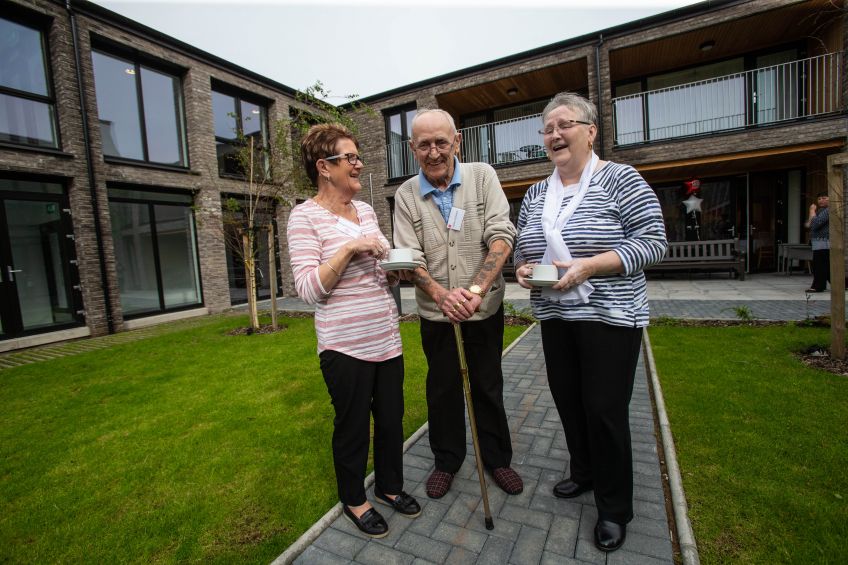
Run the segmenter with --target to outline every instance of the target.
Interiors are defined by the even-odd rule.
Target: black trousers
[[[593,321],[543,320],[541,324],[543,346],[550,389],[563,425],[570,457],[570,477],[578,483],[592,482],[599,518],[625,524],[633,518],[633,481],[629,407],[640,349],[642,329],[615,326]]]
[[[421,318],[422,345],[428,362],[426,390],[428,409],[430,445],[435,457],[436,470],[455,473],[460,469],[466,454],[466,446],[464,394],[454,331],[451,322],[434,322]],[[481,456],[485,467],[491,469],[510,466],[512,456],[512,446],[503,401],[503,378],[501,361],[504,327],[503,306],[497,313],[484,320],[462,323],[461,327],[468,368],[472,401],[476,419]]]
[[[813,281],[811,287],[818,291],[822,291],[826,290],[827,283],[830,282],[830,249],[813,250]]]
[[[375,487],[385,493],[399,494],[403,487],[402,457],[403,439],[402,419],[404,411],[403,387],[404,369],[402,356],[379,362],[363,361],[336,351],[324,350],[319,356],[321,368],[335,412],[332,446],[339,498],[346,506],[359,506],[366,502],[364,483],[370,440],[370,413],[374,418],[374,459]]]

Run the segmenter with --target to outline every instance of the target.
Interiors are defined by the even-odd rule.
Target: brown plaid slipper
[[[519,475],[512,469],[508,467],[494,469],[492,473],[496,484],[505,492],[510,495],[515,495],[521,493],[523,490],[523,482]]]
[[[453,478],[453,474],[437,470],[435,470],[428,479],[426,483],[426,494],[431,498],[436,499],[441,498],[449,491]]]

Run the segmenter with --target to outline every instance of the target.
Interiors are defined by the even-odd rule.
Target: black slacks
[[[364,483],[370,440],[370,413],[374,418],[374,459],[375,487],[385,493],[399,494],[403,487],[402,457],[403,439],[402,419],[404,411],[403,387],[404,369],[402,356],[379,362],[363,361],[336,351],[326,350],[319,355],[321,368],[335,412],[332,446],[339,498],[346,506],[359,506],[366,502]]]
[[[570,457],[571,479],[580,484],[592,482],[599,518],[625,524],[633,518],[633,486],[631,440],[629,422],[629,406],[640,349],[642,329],[615,326],[593,321],[542,320],[541,325],[543,346],[550,389],[563,425]]]
[[[428,408],[430,446],[434,454],[436,470],[455,474],[464,462],[466,447],[464,393],[454,330],[450,322],[434,322],[421,318],[421,332],[423,349],[428,362],[426,389]],[[461,327],[468,368],[471,393],[476,420],[481,456],[485,467],[491,469],[510,466],[512,447],[503,401],[503,377],[501,365],[504,327],[503,306],[495,314],[484,320],[462,323]]]
[[[811,287],[818,291],[822,291],[826,290],[827,284],[830,280],[830,249],[813,250],[813,281]]]

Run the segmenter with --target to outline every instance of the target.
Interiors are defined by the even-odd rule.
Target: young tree
[[[313,124],[328,122],[341,123],[353,131],[357,128],[350,114],[359,111],[374,112],[365,105],[353,103],[342,108],[324,101],[331,95],[319,81],[298,94],[288,118],[281,119],[272,124],[268,142],[263,139],[261,131],[245,136],[241,128],[235,132],[238,140],[237,149],[228,157],[234,161],[238,171],[244,176],[244,192],[236,197],[228,198],[223,204],[224,241],[244,268],[250,324],[255,331],[259,329],[256,276],[260,250],[266,247],[269,253],[269,266],[271,285],[272,324],[276,330],[276,306],[277,284],[275,273],[276,263],[274,256],[274,221],[277,205],[293,206],[297,199],[311,196],[314,190],[300,163],[299,141]],[[343,97],[351,101],[356,95]],[[262,245],[267,237],[268,245]]]

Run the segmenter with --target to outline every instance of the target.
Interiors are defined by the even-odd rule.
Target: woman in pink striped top
[[[352,198],[361,190],[360,176],[363,166],[358,142],[350,131],[338,124],[321,124],[312,127],[302,142],[301,151],[306,172],[318,191],[315,197],[295,207],[290,214],[287,233],[288,245],[297,293],[305,302],[315,305],[315,324],[321,368],[335,411],[332,445],[338,490],[344,513],[363,533],[372,537],[384,537],[389,532],[386,522],[366,499],[364,480],[370,440],[370,413],[374,415],[374,436],[375,498],[404,516],[415,517],[422,511],[415,499],[404,492],[402,471],[403,361],[397,309],[389,287],[397,282],[397,275],[381,270],[377,260],[387,255],[389,243],[381,232],[373,208]]]

